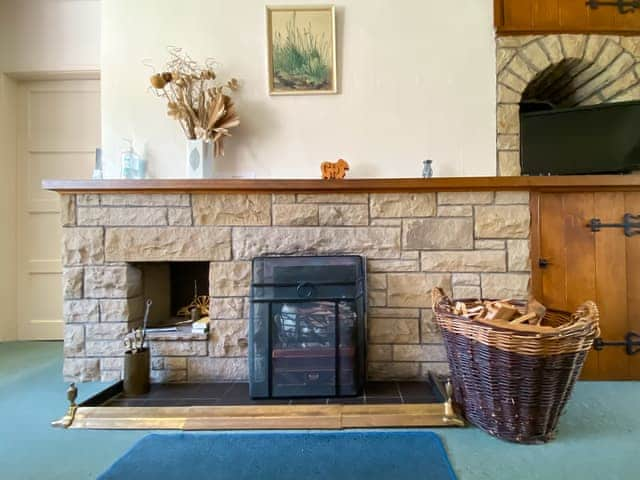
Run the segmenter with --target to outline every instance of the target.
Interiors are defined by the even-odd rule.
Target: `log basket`
[[[454,402],[468,421],[492,435],[505,440],[521,443],[546,443],[555,437],[558,421],[582,368],[587,354],[599,332],[599,312],[594,302],[586,302],[573,314],[547,309],[540,326],[514,325],[515,330],[508,325],[503,328],[485,324],[453,313],[455,304],[437,287],[432,291],[433,311],[444,338],[450,368]],[[526,307],[526,302],[510,302],[523,313]],[[461,299],[469,307],[476,300]]]

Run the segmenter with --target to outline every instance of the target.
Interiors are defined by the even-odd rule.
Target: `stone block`
[[[84,283],[85,297],[90,298],[127,298],[136,297],[142,295],[142,272],[131,265],[122,266],[86,267],[85,272]]]
[[[369,221],[369,210],[367,205],[361,204],[351,204],[347,205],[319,205],[319,225],[326,225],[353,226],[364,225],[368,225]]]
[[[319,194],[297,194],[297,202],[302,203],[337,204],[356,204],[360,203],[367,204],[369,197],[367,193],[323,193]]]
[[[492,239],[486,240],[475,240],[475,249],[480,250],[505,250],[505,240],[496,240]]]
[[[367,260],[367,272],[412,272],[419,271],[419,263],[417,259],[415,260]]]
[[[403,221],[399,218],[372,218],[369,225],[374,226],[396,227],[400,227]]]
[[[181,340],[177,341],[169,340],[162,340],[150,339],[149,342],[152,356],[162,356],[166,357],[173,356],[183,357],[200,356],[205,356],[208,354],[207,341],[201,340]]]
[[[529,192],[525,191],[502,191],[500,192],[496,192],[495,197],[495,204],[518,204],[529,205]]]
[[[515,104],[499,104],[497,107],[497,130],[499,134],[519,134],[519,104],[513,103]]]
[[[515,50],[506,48],[498,48],[496,52],[496,71],[501,72],[505,66],[509,63],[515,54]]]
[[[203,382],[226,381],[232,380],[243,381],[248,378],[248,362],[247,358],[240,357],[228,358],[220,358],[209,357],[205,358],[188,358],[188,382]]]
[[[128,330],[128,323],[98,323],[96,324],[90,324],[86,325],[86,335],[89,340],[119,340],[124,338]]]
[[[134,321],[142,318],[144,314],[144,298],[140,296],[140,297],[125,299],[102,299],[99,301],[100,309],[100,323],[111,322],[125,322],[131,325]]]
[[[442,343],[442,335],[440,329],[437,324],[432,309],[423,309],[421,313],[420,323],[421,327],[421,343],[426,344],[434,344]]]
[[[99,360],[96,358],[65,358],[63,365],[63,375],[65,381],[86,382],[99,380],[100,376]]]
[[[433,344],[431,345],[393,345],[393,361],[413,362],[417,361],[422,362],[442,362],[447,360],[446,353],[444,345]]]
[[[421,364],[421,378],[429,378],[430,372],[439,375],[447,376],[450,374],[450,370],[448,362],[426,362]]]
[[[63,293],[63,299],[80,299],[83,295],[83,283],[84,271],[82,267],[64,267],[62,275]]]
[[[251,262],[239,261],[241,262],[212,262],[210,266],[210,276],[209,280],[210,286],[211,296],[216,297],[244,297],[250,294],[251,270]]]
[[[296,202],[296,195],[294,194],[272,194],[272,203],[275,204],[292,204]]]
[[[392,345],[379,345],[371,344],[367,346],[367,360],[372,362],[379,361],[392,361]]]
[[[318,225],[318,206],[313,204],[273,204],[273,224],[276,225],[292,226],[309,225]]]
[[[453,286],[453,299],[464,299],[468,298],[479,299],[481,298],[481,290],[480,286]]]
[[[367,375],[369,380],[383,381],[384,380],[402,380],[417,379],[420,374],[420,364],[412,362],[368,362]]]
[[[62,261],[65,266],[89,264],[99,264],[104,263],[105,256],[104,247],[104,233],[102,228],[63,228],[63,233],[62,237],[63,245],[63,256]]]
[[[565,55],[563,51],[559,36],[557,35],[548,35],[542,37],[540,41],[542,45],[549,57],[552,63],[558,63],[564,59]]]
[[[368,307],[379,307],[386,306],[386,290],[369,290],[367,293]]]
[[[508,65],[507,68],[520,78],[526,83],[531,82],[537,73],[534,68],[531,67],[522,56],[516,54],[511,60]]]
[[[551,65],[551,63],[547,55],[541,46],[539,42],[531,42],[525,47],[521,51],[522,56],[526,58],[531,65],[533,65],[538,72],[541,72]]]
[[[367,274],[367,280],[368,288],[374,290],[382,289],[386,289],[387,285],[386,279],[386,275],[378,273]]]
[[[112,357],[120,355],[123,355],[125,349],[122,340],[92,340],[87,334],[87,338],[85,342],[85,349],[87,356],[96,357]]]
[[[448,272],[446,271],[465,272],[502,272],[506,271],[506,260],[504,251],[496,250],[474,250],[472,251],[442,251],[422,252],[422,270],[427,271]]]
[[[191,211],[191,208],[185,207],[172,207],[167,209],[168,220],[168,224],[174,226],[191,226],[193,223]]]
[[[233,243],[235,259],[248,260],[263,254],[301,254],[305,253],[322,254],[359,254],[374,258],[397,258],[400,254],[400,228],[370,227],[287,227],[253,228],[239,227],[233,229]]]
[[[437,197],[438,205],[462,205],[485,204],[489,204],[493,202],[494,194],[493,192],[439,192]]]
[[[248,322],[245,320],[218,320],[211,323],[209,337],[210,344],[209,351],[209,355],[213,357],[236,357],[247,356],[248,348],[247,344],[248,332]]]
[[[76,195],[62,194],[60,196],[60,202],[61,222],[62,226],[72,226],[76,225]]]
[[[150,381],[153,383],[182,383],[188,381],[187,370],[152,370],[150,377]]]
[[[420,310],[413,308],[386,308],[374,307],[369,309],[368,316],[372,317],[393,318],[420,318]]]
[[[102,194],[100,197],[100,204],[104,206],[147,206],[151,207],[156,206],[179,206],[186,207],[190,206],[190,199],[188,194],[168,194],[150,193],[148,194],[119,193],[115,194]]]
[[[494,206],[481,206],[475,207],[475,236],[480,239],[485,238],[528,238],[530,231],[530,212],[528,206],[524,205],[496,205]]]
[[[100,370],[116,370],[121,371],[124,367],[124,360],[122,356],[118,357],[110,358],[100,358]]]
[[[469,249],[473,248],[473,220],[469,218],[455,217],[445,218],[436,217],[434,218],[416,219],[404,220],[403,231],[403,247],[411,249],[434,250],[447,249],[453,250],[462,249]]]
[[[484,298],[507,299],[528,299],[530,276],[528,273],[481,273],[482,294]]]
[[[521,98],[521,94],[513,90],[505,85],[498,83],[497,88],[497,101],[501,104],[516,103],[520,102]]]
[[[184,357],[165,357],[164,360],[164,369],[171,370],[186,370],[187,366],[187,359]]]
[[[519,151],[498,151],[498,170],[499,176],[518,176],[521,174],[520,157]]]
[[[388,286],[388,306],[395,307],[421,307],[426,308],[431,307],[431,290],[435,287],[441,287],[447,292],[451,293],[451,274],[406,273],[404,274],[388,274],[387,280]]]
[[[97,300],[65,300],[63,304],[63,315],[66,323],[90,323],[99,321],[99,305]]]
[[[520,139],[519,135],[498,135],[497,140],[497,150],[519,150],[520,146]],[[497,197],[497,193],[501,192],[495,192]]]
[[[193,194],[192,199],[193,217],[195,225],[271,225],[271,195],[267,194]]]
[[[84,346],[85,336],[84,325],[80,324],[65,324],[64,329],[64,357],[85,356],[85,351]]]
[[[587,35],[576,35],[566,34],[564,35],[560,35],[560,38],[566,58],[581,58],[584,56],[587,39]]]
[[[504,68],[498,75],[498,82],[507,86],[513,90],[519,92],[524,92],[528,84],[513,73],[507,68]],[[498,132],[501,133],[517,133],[515,132]],[[507,105],[513,105],[512,103]]]
[[[508,267],[509,271],[531,271],[530,248],[529,240],[507,240],[508,262]]]
[[[100,194],[77,194],[77,206],[95,206],[100,205]]]
[[[480,286],[480,275],[477,273],[453,273],[452,276],[452,284],[454,287],[459,286]]]
[[[111,262],[126,261],[210,261],[229,260],[231,256],[231,229],[226,227],[179,227],[115,227],[106,229],[106,259]]]
[[[434,193],[380,193],[380,194],[370,194],[371,217],[392,218],[422,217],[433,216],[436,214],[436,199]]]
[[[437,215],[441,217],[471,217],[473,214],[473,207],[470,205],[439,205],[437,209]]]
[[[419,323],[418,319],[412,318],[386,318],[370,317],[368,320],[368,339],[370,343],[386,344],[399,343],[418,343],[420,340]]]
[[[216,298],[212,297],[210,300],[210,319],[238,319],[245,318],[244,313],[244,298],[237,298],[233,297],[229,298]]]
[[[85,226],[160,226],[167,225],[168,221],[167,214],[167,209],[163,207],[78,207],[78,225]]]

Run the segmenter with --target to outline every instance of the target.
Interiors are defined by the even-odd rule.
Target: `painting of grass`
[[[314,9],[297,7],[297,8],[272,10],[268,12],[270,29],[270,84],[272,93],[329,93],[335,90],[334,71],[334,53],[333,8]]]

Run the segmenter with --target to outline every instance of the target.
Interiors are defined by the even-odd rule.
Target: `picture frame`
[[[334,94],[338,93],[337,76],[335,5],[306,5],[300,6],[278,5],[266,7],[268,85],[269,95],[289,95]]]

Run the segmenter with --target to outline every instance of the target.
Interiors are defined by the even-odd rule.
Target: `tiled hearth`
[[[251,260],[258,255],[353,254],[367,256],[368,297],[368,375],[371,380],[424,379],[429,370],[442,373],[447,370],[445,354],[430,308],[430,288],[440,286],[455,296],[520,297],[526,295],[529,279],[529,194],[525,192],[479,192],[263,194],[225,193],[156,193],[62,194],[64,237],[65,378],[76,380],[113,380],[121,378],[123,349],[122,338],[126,331],[139,323],[143,311],[142,274],[136,263],[183,261],[210,261],[211,327],[210,335],[168,334],[151,339],[153,380],[157,382],[191,382],[246,381],[248,302]]]

